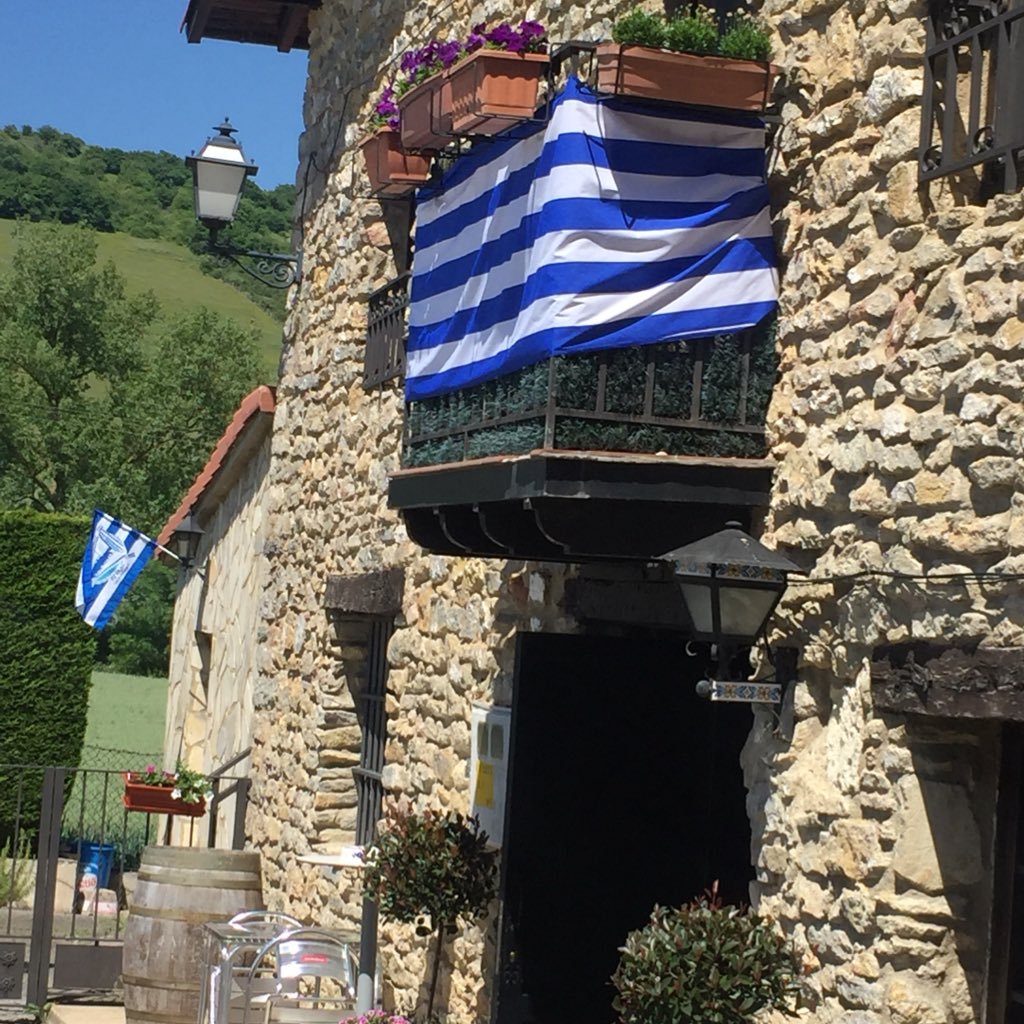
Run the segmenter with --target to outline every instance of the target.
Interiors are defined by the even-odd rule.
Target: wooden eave
[[[309,11],[319,6],[320,0],[190,0],[182,24],[188,43],[198,43],[207,38],[274,46],[281,52],[309,48]]]

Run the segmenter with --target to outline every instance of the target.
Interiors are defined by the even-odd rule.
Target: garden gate
[[[0,1004],[42,1006],[66,993],[114,991],[119,985],[127,900],[142,851],[148,843],[160,841],[158,816],[126,811],[122,802],[122,769],[74,768],[0,765]],[[216,846],[217,804],[234,797],[235,829],[220,845],[241,846],[249,780],[223,775],[246,755],[240,755],[211,777],[214,793],[207,821],[193,824],[202,845]],[[132,754],[130,762],[135,767],[140,755]]]

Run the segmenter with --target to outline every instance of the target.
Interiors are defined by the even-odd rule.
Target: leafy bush
[[[0,849],[0,905],[4,906],[24,899],[34,886],[33,857],[32,844],[28,836],[22,834],[17,845],[17,850],[12,857],[12,839],[8,838]]]
[[[689,53],[701,55],[717,53],[718,49],[718,28],[715,15],[701,4],[689,11],[685,9],[669,21],[666,27],[664,47],[674,52]]]
[[[724,56],[740,59],[763,61],[770,60],[772,53],[772,42],[770,33],[763,22],[744,14],[737,14],[731,18],[719,42],[719,52]]]
[[[749,909],[722,905],[713,892],[685,906],[673,909],[656,907],[647,926],[629,934],[612,981],[618,992],[613,1004],[624,1024],[674,1024],[690,1020],[704,1024],[744,1024],[762,1009],[788,1009],[797,989],[798,964],[792,948],[772,923]]]
[[[622,45],[636,45],[662,49],[665,45],[666,26],[662,17],[639,8],[635,8],[615,23],[612,34],[614,41]]]
[[[371,850],[365,875],[365,885],[385,918],[402,923],[417,923],[416,934],[425,935],[434,930],[436,941],[426,1017],[431,1018],[444,937],[454,932],[459,918],[485,917],[494,892],[497,852],[487,849],[487,834],[480,829],[478,820],[453,812],[442,814],[436,811],[416,812],[405,806],[392,807],[375,847]],[[432,928],[425,923],[428,917]]]

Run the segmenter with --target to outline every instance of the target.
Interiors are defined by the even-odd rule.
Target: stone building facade
[[[782,262],[778,348],[780,368],[767,423],[775,480],[763,516],[762,538],[801,565],[769,631],[771,645],[797,649],[797,676],[779,712],[765,707],[740,721],[754,906],[776,918],[798,947],[806,970],[802,1016],[847,1024],[1001,1023],[1016,950],[1010,917],[1019,755],[1014,723],[1024,717],[1016,659],[1023,644],[1021,435],[1023,193],[990,191],[974,167],[919,185],[927,20],[941,5],[918,0],[765,0],[755,5],[775,32],[781,118],[768,153],[774,220]],[[612,20],[630,5],[606,0],[581,8],[552,0],[513,12],[492,0],[444,7],[325,0],[309,14],[310,71],[298,176],[304,273],[286,327],[270,469],[254,697],[252,842],[262,851],[269,904],[329,925],[360,921],[359,872],[311,866],[301,856],[335,850],[356,838],[359,793],[354,776],[365,748],[359,695],[372,671],[370,620],[387,619],[385,791],[426,806],[467,810],[473,702],[512,705],[523,675],[523,637],[589,633],[567,599],[580,565],[441,556],[413,544],[387,498],[388,478],[400,470],[403,400],[396,384],[368,393],[362,383],[367,291],[397,274],[379,206],[367,195],[356,149],[372,100],[401,52],[431,37],[522,14],[544,21],[553,40],[608,38]],[[497,916],[460,934],[445,953],[442,1008],[457,1022],[491,1020],[504,933]],[[383,926],[381,948],[385,1006],[414,1008],[427,976],[424,943],[409,930]],[[353,601],[352,580],[401,569],[393,605]],[[593,818],[617,781],[592,768],[573,790]],[[576,702],[559,707],[568,727],[594,693],[569,660],[559,663]],[[650,734],[616,706],[616,752],[649,747]],[[627,875],[610,850],[577,850],[578,862],[607,857],[610,879]],[[547,833],[552,848],[573,843],[569,827]],[[629,839],[607,820],[608,843]],[[636,788],[666,786],[641,774]],[[564,821],[581,826],[566,800]]]
[[[194,566],[180,570],[173,622],[164,748],[170,769],[179,758],[188,767],[206,773],[223,766],[251,748],[253,695],[256,678],[255,644],[266,565],[258,556],[265,532],[274,396],[271,389],[262,385],[245,398],[200,474],[160,534],[159,543],[170,545],[173,532],[191,510],[204,532]],[[231,848],[235,821],[235,797],[229,797],[218,804],[216,830],[218,846]],[[174,820],[174,841],[206,845],[209,832],[208,816],[194,829],[184,818]],[[247,756],[227,773],[228,778],[246,777],[250,764]]]

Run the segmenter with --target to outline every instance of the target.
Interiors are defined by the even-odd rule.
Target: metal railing
[[[774,332],[770,325],[735,335],[556,358],[482,385],[408,405],[403,460],[409,466],[441,464],[540,449],[608,451],[715,456],[761,456],[764,451],[764,418],[775,375]]]
[[[409,303],[409,283],[411,275],[405,272],[369,295],[367,334],[363,386],[367,391],[393,379],[401,379],[405,373],[407,332],[406,323],[406,314]]]
[[[1024,147],[1024,0],[931,0],[928,19],[918,176],[924,182],[982,165],[992,188],[1008,192],[1016,191],[1021,181],[1018,163]]]

